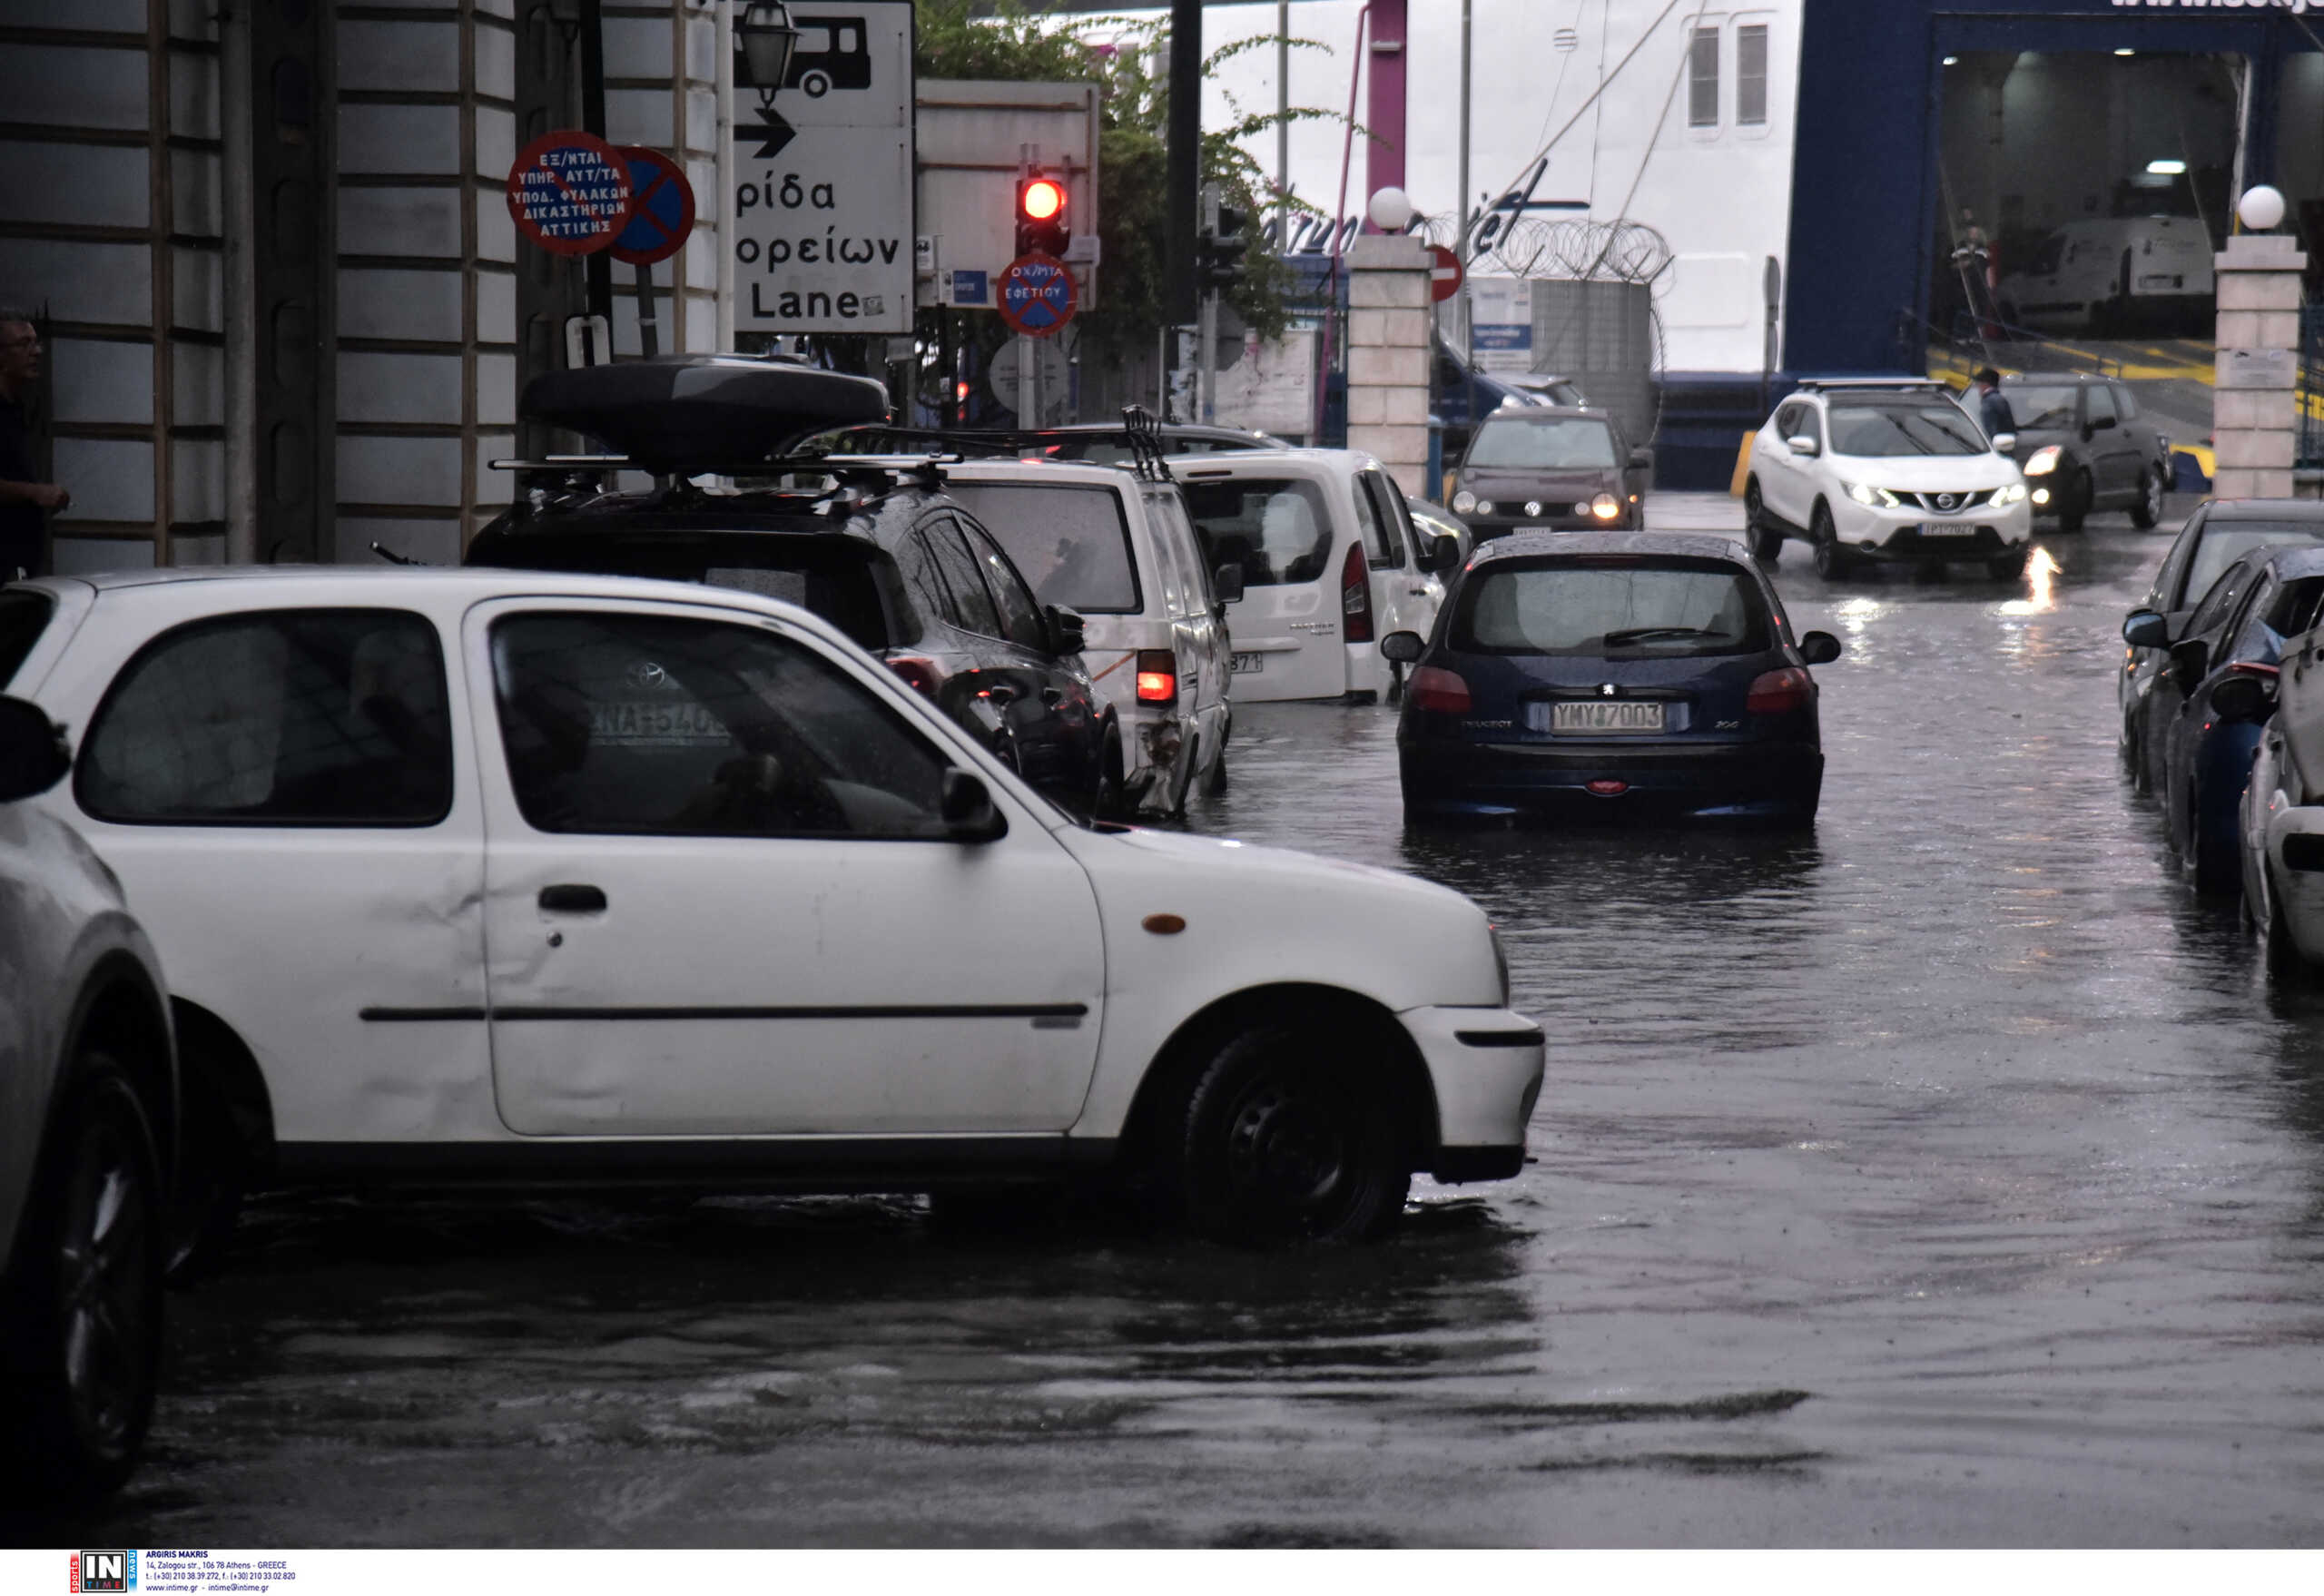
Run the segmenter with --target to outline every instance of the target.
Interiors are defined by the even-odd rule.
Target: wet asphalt
[[[2324,1003],[2271,992],[2233,909],[2197,903],[2115,759],[2116,628],[2168,541],[2111,514],[2043,543],[2062,569],[2049,586],[1889,576],[1827,586],[1794,547],[1778,573],[1797,627],[1834,631],[1847,654],[1819,673],[1829,773],[1812,839],[1694,832],[1408,834],[1402,823],[1388,709],[1265,704],[1238,711],[1232,786],[1191,824],[1418,872],[1472,894],[1509,938],[1517,1002],[1552,1040],[1529,1167],[1512,1183],[1450,1190],[1427,1185],[1391,1240],[1363,1251],[1259,1256],[1135,1235],[952,1233],[909,1199],[261,1205],[230,1272],[173,1299],[172,1368],[146,1466],[112,1508],[84,1520],[0,1520],[15,1542],[155,1546],[1007,1544],[1757,1546],[2318,1544],[2324,1532]],[[1665,523],[1729,525],[1726,500],[1670,501]]]

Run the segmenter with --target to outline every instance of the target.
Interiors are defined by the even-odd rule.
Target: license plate
[[[691,701],[655,700],[597,702],[589,705],[590,738],[595,744],[632,746],[724,744],[732,740],[728,727],[704,706]]]
[[[1621,734],[1658,733],[1665,730],[1665,705],[1659,702],[1614,701],[1561,701],[1551,704],[1550,730],[1558,733],[1591,733]],[[1532,706],[1536,716],[1541,706]]]
[[[1917,527],[1922,537],[1969,537],[1974,536],[1974,527],[1957,524],[1940,523],[1923,523]]]
[[[1231,655],[1231,674],[1256,674],[1264,671],[1265,655],[1255,652],[1239,652]]]

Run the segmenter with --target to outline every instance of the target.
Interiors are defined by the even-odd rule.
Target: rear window
[[[2221,575],[2243,555],[2259,548],[2278,545],[2309,545],[2324,543],[2324,521],[2272,525],[2244,522],[2221,523],[2215,520],[2208,523],[2195,551],[2183,593],[2190,596],[2207,595]],[[5,652],[0,652],[0,663],[5,663]]]
[[[33,590],[0,591],[0,687],[6,686],[35,645],[54,612],[54,602],[47,595]]]
[[[953,482],[946,483],[947,493],[961,503],[1003,547],[1043,605],[1065,606],[1084,613],[1136,613],[1141,606],[1128,530],[1117,492],[1105,487]]]
[[[1467,653],[1603,656],[1609,655],[1689,656],[1762,652],[1769,646],[1767,606],[1749,577],[1718,561],[1640,560],[1633,557],[1492,564],[1464,581],[1451,637],[1452,649]]]
[[[1537,420],[1499,416],[1485,422],[1472,443],[1466,461],[1470,466],[1546,469],[1605,469],[1617,464],[1610,430],[1603,421],[1580,418]]]
[[[1311,583],[1323,576],[1333,542],[1331,516],[1318,484],[1299,478],[1240,478],[1233,480],[1189,483],[1184,488],[1189,509],[1217,562],[1240,566],[1246,587]]]

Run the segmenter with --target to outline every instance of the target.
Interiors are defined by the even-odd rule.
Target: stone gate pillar
[[[1425,495],[1432,347],[1430,302],[1431,257],[1424,241],[1406,235],[1366,234],[1354,239],[1345,257],[1350,272],[1347,380],[1348,447],[1375,455],[1408,494]]]
[[[2214,399],[2214,494],[2221,498],[2289,498],[2294,494],[2297,358],[2301,279],[2307,258],[2290,236],[2249,232],[2234,237],[2217,258],[2217,342]]]

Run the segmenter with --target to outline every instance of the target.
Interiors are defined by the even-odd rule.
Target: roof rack
[[[1795,389],[1802,391],[1813,391],[1840,389],[1876,389],[1929,391],[1945,389],[1946,385],[1935,379],[1902,377],[1848,377],[1845,378],[1805,378],[1795,380]]]
[[[962,458],[959,454],[853,454],[782,456],[729,461],[704,460],[688,463],[677,472],[673,494],[695,494],[685,479],[700,475],[733,478],[739,486],[771,478],[799,477],[815,480],[788,489],[793,497],[814,499],[826,507],[843,503],[862,504],[903,484],[941,488],[943,468]],[[549,455],[538,459],[500,458],[487,462],[492,468],[515,472],[520,491],[512,507],[518,519],[555,508],[570,508],[579,502],[610,491],[616,472],[650,468],[623,455]]]
[[[1067,443],[1085,441],[1093,437],[1119,437],[1131,458],[1125,467],[1143,480],[1164,483],[1173,481],[1167,462],[1169,450],[1160,422],[1140,405],[1125,406],[1119,428],[1083,425],[1071,429],[952,429],[873,424],[832,430],[818,436],[829,438],[862,438],[867,445],[927,438],[943,447],[957,459],[971,456],[1026,458]]]

